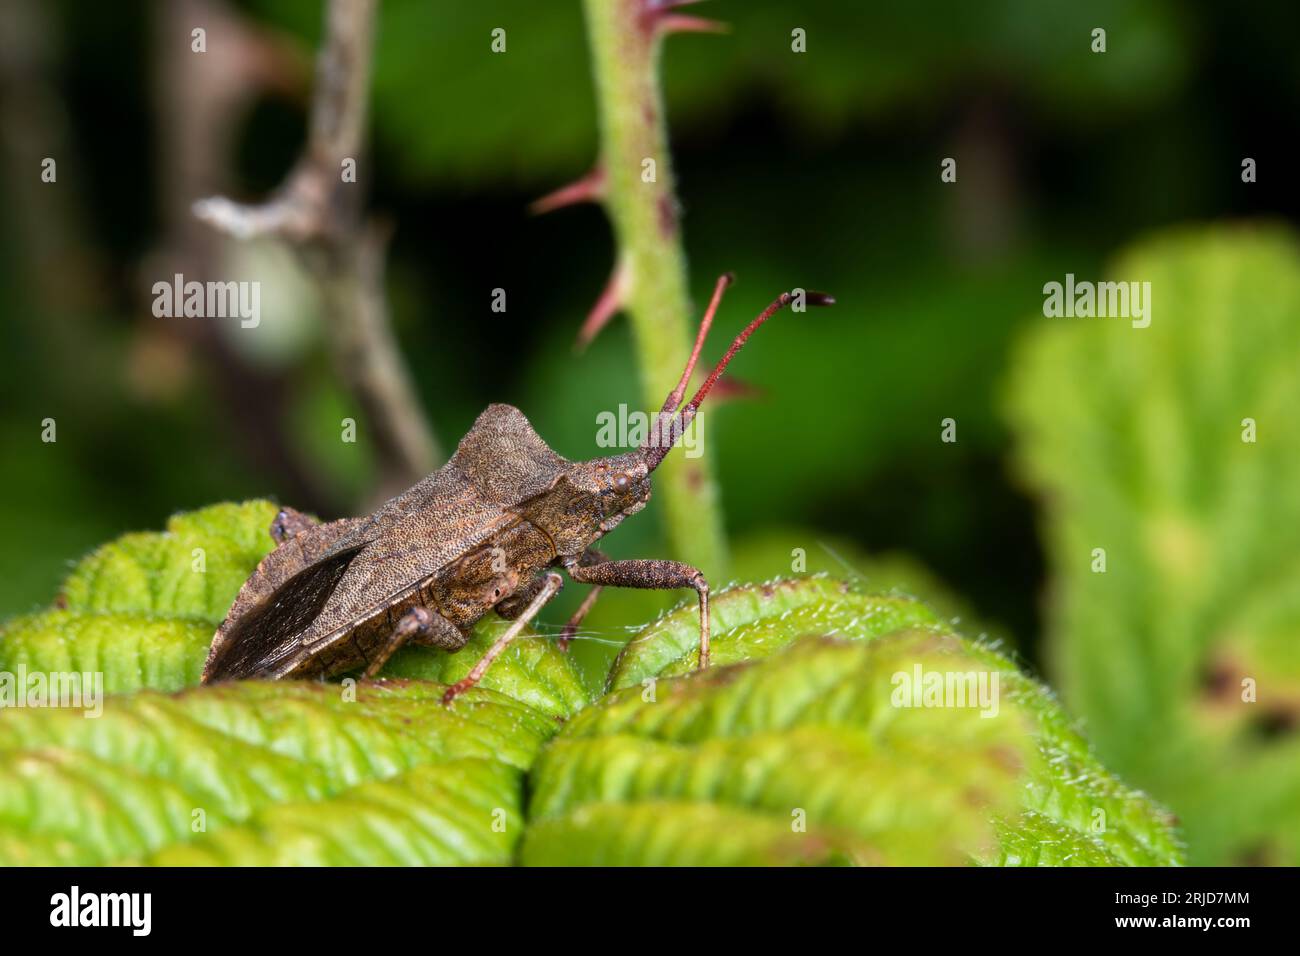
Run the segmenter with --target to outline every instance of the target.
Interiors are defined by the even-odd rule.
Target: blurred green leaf
[[[841,132],[856,121],[905,107],[923,108],[962,90],[970,73],[987,73],[1019,86],[1036,105],[1060,107],[1076,123],[1157,102],[1176,88],[1186,74],[1190,43],[1176,10],[1166,2],[1106,0],[1088,7],[1044,6],[1029,0],[1005,0],[976,7],[954,0],[888,5],[846,4],[837,0],[804,0],[793,17],[788,2],[713,2],[705,15],[727,21],[730,31],[721,37],[675,36],[667,44],[664,82],[673,122],[687,124],[731,111],[755,96],[773,97],[792,125],[824,135]],[[526,0],[479,0],[471,4],[386,4],[381,7],[375,60],[374,101],[380,135],[393,145],[407,177],[418,179],[537,181],[575,173],[595,161],[595,119],[587,43],[578,2],[533,3]],[[313,42],[319,31],[319,3],[260,0],[255,4],[267,17]],[[1093,54],[1091,31],[1101,25],[1109,31],[1106,54]],[[794,28],[806,31],[807,53],[792,52]],[[506,52],[492,52],[492,30],[506,30]],[[948,26],[936,35],[935,21]]]
[[[636,803],[594,803],[582,805],[563,816],[545,819],[530,827],[522,860],[524,865],[545,866],[749,866],[848,865],[851,861],[844,849],[855,845],[852,837],[844,834],[836,843],[822,836],[792,832],[789,822],[772,815],[709,802],[657,800]]]
[[[277,508],[269,501],[253,501],[242,504],[220,504],[170,518],[165,531],[127,534],[93,552],[79,562],[61,588],[62,603],[69,610],[100,614],[132,613],[165,618],[183,618],[219,625],[237,592],[258,562],[273,548],[269,530]]]
[[[1008,411],[1019,433],[1019,467],[1045,500],[1045,526],[1056,583],[1051,637],[1054,667],[1067,700],[1086,720],[1101,755],[1134,781],[1168,801],[1184,822],[1195,864],[1300,863],[1300,653],[1300,267],[1300,250],[1293,235],[1279,228],[1184,229],[1156,238],[1125,254],[1110,272],[1110,279],[1151,282],[1152,322],[1143,330],[1113,319],[1045,319],[1024,344],[1008,393]],[[1093,572],[1096,548],[1105,549],[1106,573]],[[1245,442],[1246,418],[1256,422],[1257,441]],[[1257,688],[1257,701],[1243,701],[1246,679]]]
[[[175,691],[198,683],[216,626],[201,621],[157,618],[134,613],[93,614],[55,609],[13,619],[0,626],[0,671],[33,674],[102,674],[104,693],[123,693],[144,688]]]

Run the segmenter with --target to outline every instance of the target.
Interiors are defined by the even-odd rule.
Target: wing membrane
[[[294,652],[301,638],[325,607],[354,559],[364,545],[334,553],[302,570],[286,581],[264,601],[250,609],[234,623],[225,642],[209,665],[204,679],[210,681],[249,678],[267,674],[274,669],[274,665]]]

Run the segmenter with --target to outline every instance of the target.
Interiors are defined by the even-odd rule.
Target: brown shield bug
[[[690,401],[678,410],[730,275],[717,283],[680,380],[665,401],[644,443],[633,451],[584,462],[570,462],[551,450],[516,407],[492,404],[478,418],[448,463],[368,516],[319,524],[288,507],[280,512],[270,530],[278,544],[245,582],[213,640],[201,679],[204,683],[243,678],[328,677],[359,668],[373,678],[398,648],[408,642],[454,650],[463,647],[474,624],[492,609],[513,623],[444,699],[447,703],[479,680],[492,662],[561,589],[560,567],[575,581],[595,586],[561,633],[564,647],[604,586],[695,590],[700,604],[699,667],[709,663],[709,586],[699,569],[671,560],[609,560],[591,545],[645,505],[651,494],[650,476],[690,424],[719,377],[753,332],[795,297],[783,292],[737,336]],[[807,305],[831,305],[832,297],[808,291]]]

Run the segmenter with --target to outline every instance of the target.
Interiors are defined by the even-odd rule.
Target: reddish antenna
[[[643,457],[650,472],[657,467],[694,419],[701,405],[732,359],[754,332],[796,297],[785,291],[771,303],[738,335],[692,398],[675,417],[671,417],[681,402],[724,292],[734,280],[734,276],[729,272],[718,279],[709,305],[701,321],[694,345],[679,381],[667,398],[651,431],[642,447]],[[803,294],[805,303],[814,306],[828,306],[836,303],[832,295],[810,291]],[[663,436],[664,422],[668,422],[667,437]]]

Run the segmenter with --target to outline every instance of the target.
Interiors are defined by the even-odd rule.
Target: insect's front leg
[[[557,644],[561,651],[566,651],[573,637],[598,599],[603,590],[602,585],[595,585],[589,592],[562,628]],[[586,548],[579,562],[582,567],[611,562],[607,555],[595,548]]]
[[[699,596],[700,622],[699,669],[709,667],[709,652],[710,636],[708,599],[709,587],[702,571],[684,563],[668,560],[611,560],[586,566],[577,558],[565,561],[565,567],[574,581],[604,586],[650,589],[662,589],[693,588]]]
[[[498,615],[511,620],[515,619],[537,594],[545,584],[545,576],[536,579],[527,586],[496,605]],[[566,651],[573,636],[597,600],[602,590],[602,586],[594,586],[586,596],[561,630],[557,645],[561,651]],[[610,560],[605,554],[593,548],[588,548],[580,560],[583,565],[605,563]]]

